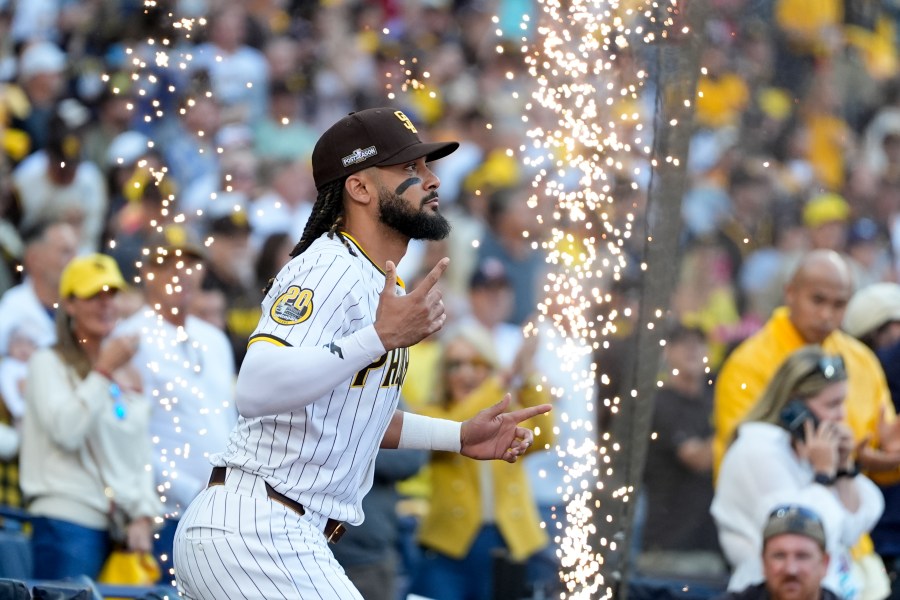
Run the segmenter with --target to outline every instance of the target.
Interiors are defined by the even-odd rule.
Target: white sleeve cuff
[[[354,340],[358,345],[362,353],[370,361],[374,361],[385,353],[386,350],[375,329],[374,325],[369,325],[359,330],[347,338],[355,338]]]
[[[404,449],[434,450],[454,452],[458,453],[461,448],[461,422],[429,417],[408,412],[403,413],[403,422],[398,447]]]

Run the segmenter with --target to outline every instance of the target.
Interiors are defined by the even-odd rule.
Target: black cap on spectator
[[[703,342],[707,342],[707,335],[703,329],[698,326],[692,325],[687,325],[679,321],[670,325],[667,336],[667,341],[669,345],[678,343],[686,340],[693,339]]]
[[[208,230],[211,235],[231,235],[250,234],[251,228],[246,213],[242,211],[233,211],[229,213],[215,218],[210,221]]]
[[[476,267],[471,276],[469,284],[471,289],[486,287],[510,286],[510,281],[503,263],[498,259],[490,257],[481,261]]]
[[[874,242],[878,239],[879,233],[879,227],[872,219],[864,217],[854,221],[849,228],[847,242],[848,246],[853,246],[862,243]]]

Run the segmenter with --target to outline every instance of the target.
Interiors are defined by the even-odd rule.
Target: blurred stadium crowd
[[[533,0],[240,0],[0,0],[0,357],[15,355],[21,337],[36,348],[51,342],[29,323],[7,292],[31,279],[45,310],[52,313],[61,270],[74,255],[101,251],[114,257],[127,281],[135,281],[145,249],[163,224],[176,224],[205,246],[206,272],[190,312],[227,332],[237,367],[258,320],[261,290],[283,264],[306,223],[316,194],[308,161],[318,134],[349,111],[380,105],[398,106],[422,127],[422,139],[459,139],[461,149],[436,164],[443,209],[455,228],[445,242],[412,244],[399,275],[413,282],[441,256],[452,257],[443,285],[451,312],[460,320],[486,307],[498,309],[488,320],[521,328],[542,298],[547,263],[538,243],[554,224],[554,208],[544,197],[531,204],[533,171],[517,156],[530,126],[524,120],[533,86],[522,52],[540,33],[520,26],[523,14],[535,22],[542,6]],[[710,381],[732,347],[757,330],[783,301],[783,287],[801,256],[812,249],[831,249],[848,257],[858,286],[900,280],[900,70],[898,66],[900,3],[895,0],[712,0],[702,33],[704,42],[682,210],[684,224],[670,318],[706,335]],[[647,153],[635,145],[612,178],[612,204],[586,218],[619,234],[627,265],[608,285],[618,322],[608,348],[597,351],[599,400],[619,395],[625,354],[615,344],[630,337],[639,296],[645,233],[653,223]],[[623,121],[650,127],[664,91],[655,87],[656,50],[635,40],[618,48],[620,69],[645,69],[651,74],[636,97],[614,101]],[[17,386],[3,388],[6,422],[14,429],[23,411]],[[7,464],[1,503],[21,507],[14,459]],[[641,24],[643,1],[623,0],[613,7],[624,20]],[[123,317],[135,312],[143,301],[138,290],[118,298]],[[473,293],[491,284],[503,290],[476,308]],[[69,224],[76,236],[47,234],[47,222]],[[415,401],[427,401],[427,393],[414,389]]]

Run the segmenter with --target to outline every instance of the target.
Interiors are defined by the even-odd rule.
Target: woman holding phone
[[[865,578],[854,568],[849,549],[875,525],[884,507],[883,497],[875,484],[859,472],[855,465],[856,445],[846,419],[847,374],[841,356],[827,355],[820,346],[806,346],[790,355],[780,367],[757,402],[742,422],[723,460],[711,509],[718,528],[721,546],[733,570],[728,588],[733,592],[763,581],[761,555],[763,526],[773,507],[785,503],[804,505],[823,517],[830,561],[823,585],[845,600],[865,598]]]

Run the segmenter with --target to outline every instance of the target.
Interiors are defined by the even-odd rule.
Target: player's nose
[[[423,181],[423,185],[426,189],[430,190],[437,189],[440,185],[440,180],[434,172],[426,165],[425,169]]]

